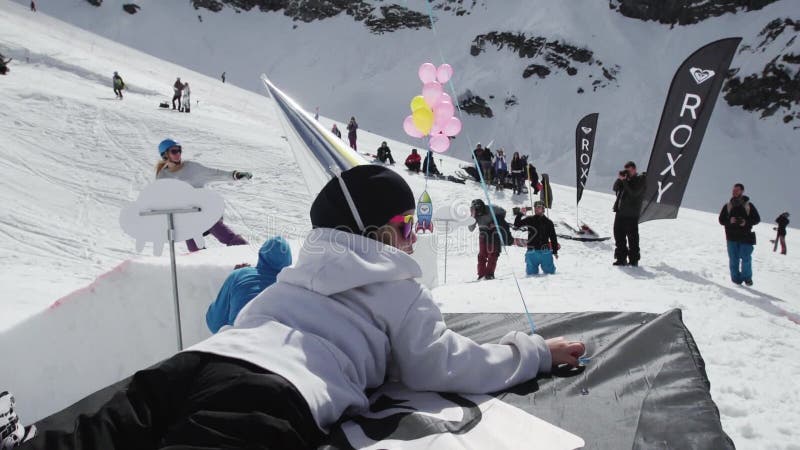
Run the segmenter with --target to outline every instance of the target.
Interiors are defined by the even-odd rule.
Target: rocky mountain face
[[[732,69],[727,82],[723,89],[725,99],[731,106],[740,106],[746,110],[759,112],[762,118],[771,116],[780,110],[787,111],[783,116],[783,122],[792,125],[795,129],[800,128],[800,112],[800,43],[796,40],[800,32],[800,20],[786,18],[772,20],[759,34],[761,41],[754,45],[748,44],[741,47],[738,53],[755,55],[760,53],[777,54],[758,72],[743,76],[738,75],[740,69]]]
[[[709,18],[731,13],[743,12],[761,9],[765,6],[779,0],[609,0],[609,7],[628,17],[644,20],[651,20],[666,24],[688,25],[700,22]]]

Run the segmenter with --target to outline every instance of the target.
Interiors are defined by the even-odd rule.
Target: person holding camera
[[[554,274],[556,270],[553,258],[558,259],[559,246],[553,222],[544,215],[545,203],[537,200],[534,204],[534,215],[525,217],[519,207],[515,207],[511,210],[515,216],[514,224],[515,228],[526,228],[528,233],[527,250],[525,257],[527,275],[538,275],[540,266],[544,274]]]
[[[618,177],[613,186],[616,195],[616,199],[613,210],[616,214],[613,228],[615,243],[614,266],[622,266],[626,265],[637,266],[640,258],[638,223],[641,211],[644,195],[646,188],[645,174],[638,175],[636,165],[632,160],[624,164],[624,170],[620,171]]]
[[[748,286],[753,286],[751,257],[756,240],[752,227],[760,222],[760,216],[756,208],[750,201],[748,196],[743,195],[745,189],[742,183],[736,183],[733,188],[731,199],[723,206],[719,216],[719,224],[725,227],[731,279],[736,284],[740,285],[744,282]]]

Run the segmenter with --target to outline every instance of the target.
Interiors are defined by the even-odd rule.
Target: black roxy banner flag
[[[548,174],[542,174],[540,182],[542,186],[540,193],[540,200],[543,202],[546,209],[552,209],[553,197]]]
[[[598,113],[592,113],[583,117],[579,122],[576,128],[575,140],[576,144],[576,175],[577,199],[576,204],[580,202],[582,195],[588,176],[593,155],[594,146],[598,116]]]
[[[672,219],[676,218],[697,155],[716,101],[733,57],[741,38],[727,38],[710,43],[696,51],[684,61],[674,76],[664,108],[647,169],[646,182],[647,186],[639,222],[661,219]]]

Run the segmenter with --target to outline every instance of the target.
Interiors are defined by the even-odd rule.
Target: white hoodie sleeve
[[[423,290],[419,298],[413,303],[402,322],[390,332],[393,363],[402,382],[411,389],[468,393],[488,393],[502,390],[533,378],[540,372],[548,372],[551,367],[551,354],[543,338],[537,335],[530,335],[520,332],[510,332],[501,339],[499,344],[478,344],[471,339],[447,329],[440,311],[433,302],[429,291]]]

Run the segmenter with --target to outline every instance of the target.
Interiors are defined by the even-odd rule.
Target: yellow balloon
[[[418,131],[424,135],[428,135],[431,129],[434,122],[434,115],[432,110],[426,105],[425,107],[421,107],[415,110],[412,114],[412,119],[414,124]]]
[[[430,107],[424,99],[423,95],[418,95],[413,98],[411,102],[410,107],[412,112],[420,108],[430,108]]]

